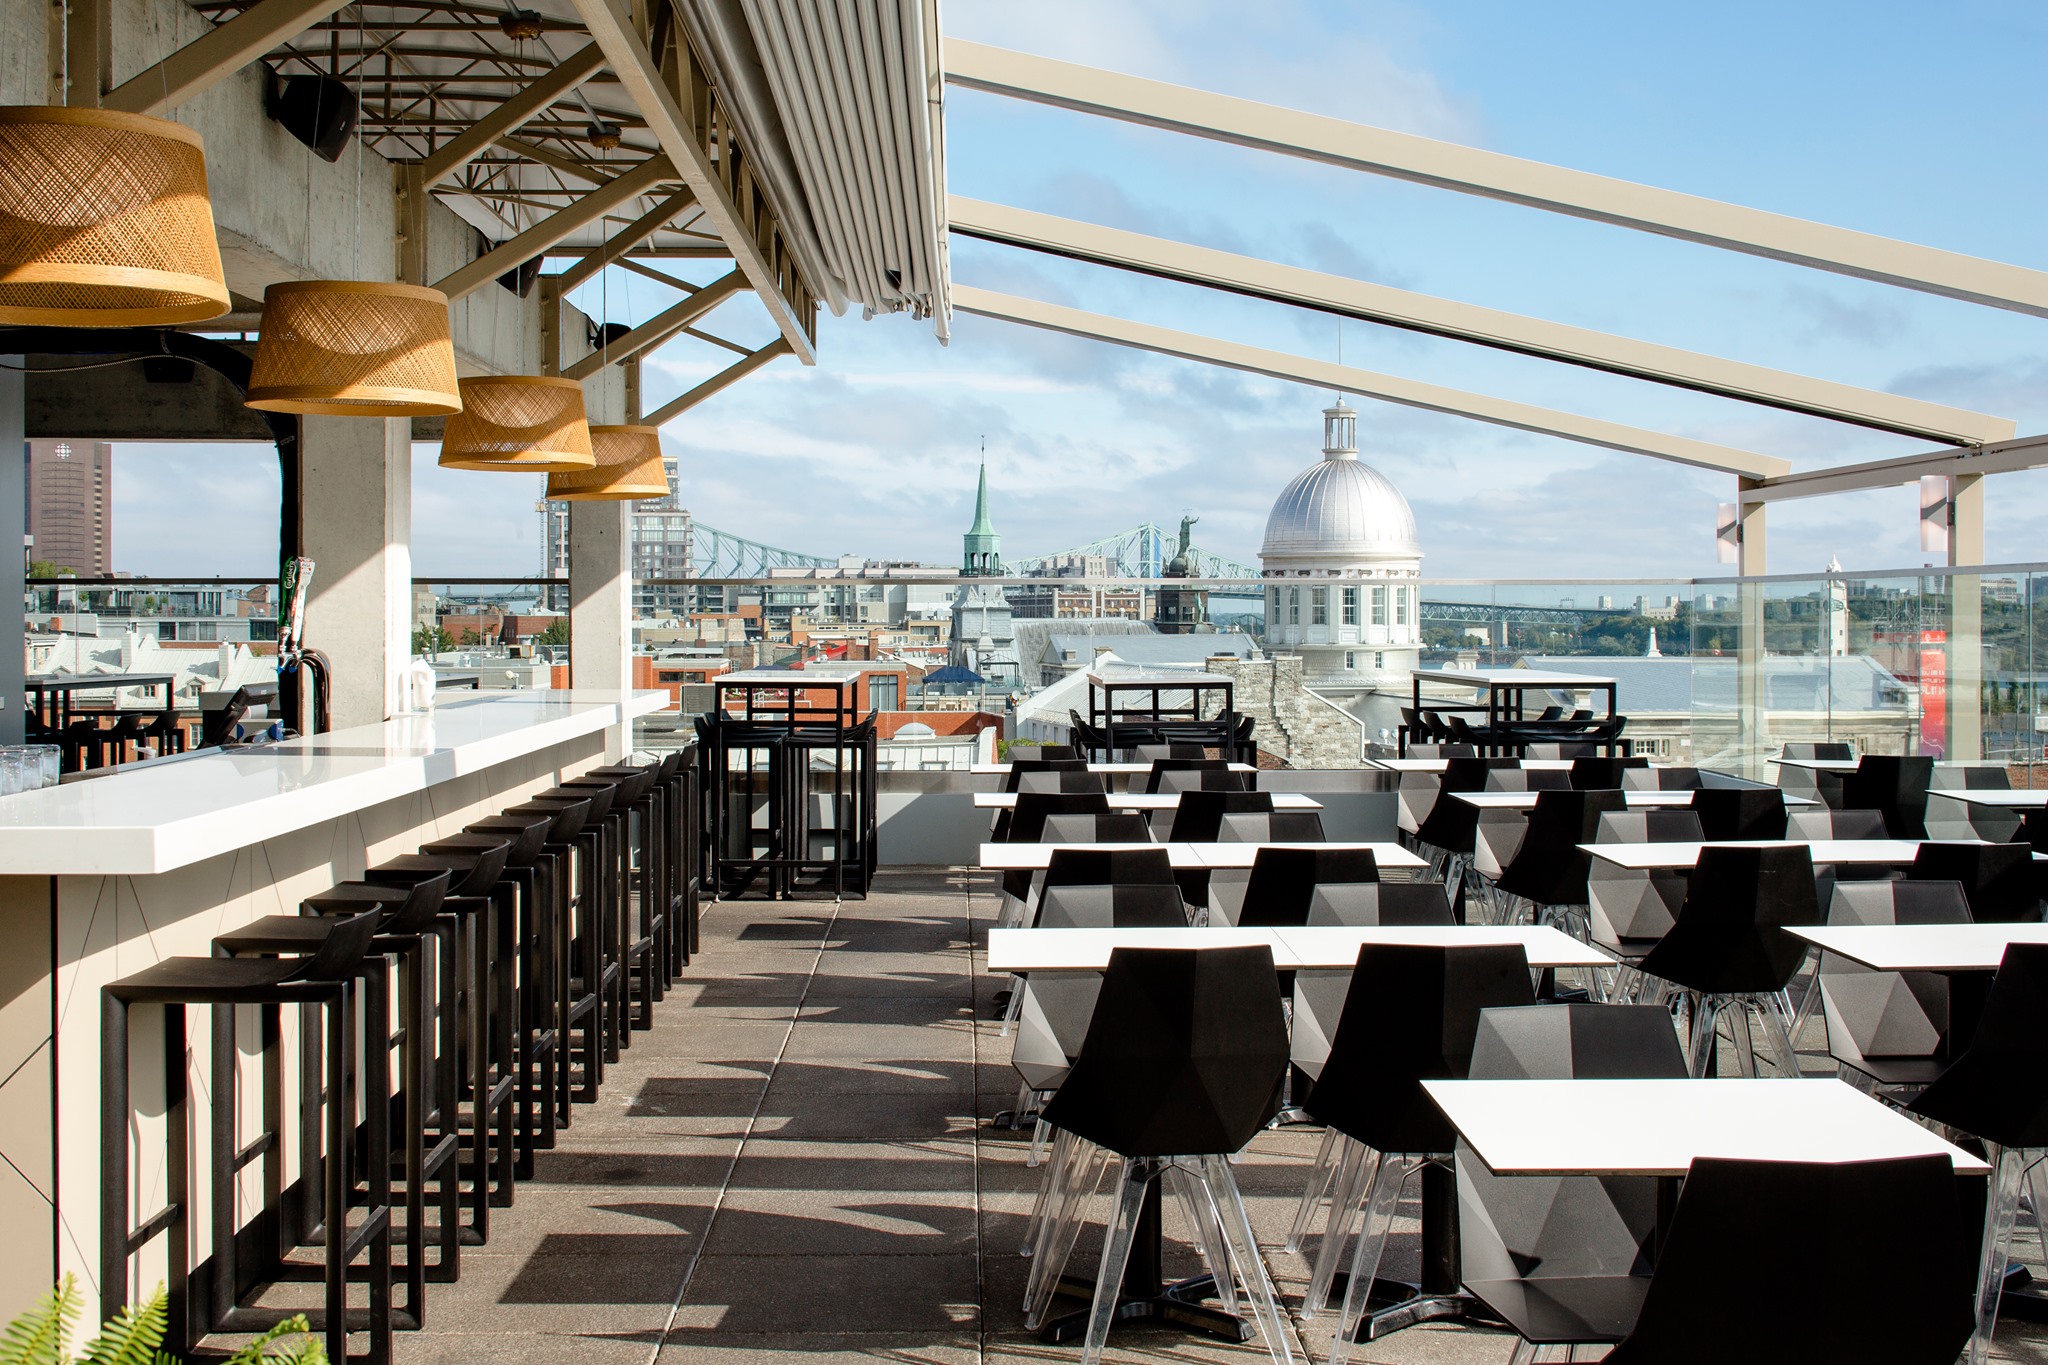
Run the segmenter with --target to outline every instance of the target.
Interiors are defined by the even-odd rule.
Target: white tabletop
[[[1537,805],[1538,791],[1507,791],[1503,792],[1454,792],[1446,795],[1482,810],[1506,809],[1531,810]],[[1623,789],[1625,805],[1630,808],[1690,808],[1693,792],[1689,790],[1641,790]],[[1816,805],[1812,799],[1787,794],[1782,798],[1786,807]]]
[[[2025,790],[1983,789],[1952,789],[1932,788],[1928,793],[1929,799],[1946,798],[1971,805],[2020,811],[2048,808],[2048,788]]]
[[[1147,775],[1153,770],[1150,762],[1091,762],[1086,765],[1088,772],[1105,775],[1127,775],[1132,776]],[[1008,762],[971,765],[969,770],[973,775],[992,776],[1003,776],[1010,773],[1012,765]],[[1255,765],[1240,763],[1230,763],[1227,770],[1234,772],[1257,772]]]
[[[1647,870],[1695,866],[1704,847],[1790,847],[1803,841],[1774,841],[1731,841],[1710,845],[1699,842],[1670,842],[1591,844],[1579,846],[1599,861],[1634,870]],[[1814,864],[1865,864],[1906,865],[1913,862],[1922,841],[1887,839],[1879,840],[1818,840],[1805,842]]]
[[[1381,869],[1419,870],[1428,863],[1398,844],[1389,842],[1279,843],[1236,842],[1226,843],[1096,843],[1070,844],[990,842],[979,845],[977,866],[996,871],[1042,871],[1048,866],[1052,852],[1057,849],[1118,850],[1165,848],[1175,869],[1244,869],[1252,866],[1258,849],[1265,847],[1336,850],[1370,850]]]
[[[1499,1174],[1684,1176],[1696,1157],[1791,1161],[1844,1162],[1934,1154],[1947,1155],[1959,1173],[1986,1173],[1988,1166],[1897,1112],[1837,1079],[1425,1080],[1423,1087],[1489,1168]]]
[[[1397,772],[1440,773],[1446,771],[1449,759],[1440,758],[1396,758],[1367,760],[1371,763],[1385,770]],[[1525,771],[1568,771],[1572,768],[1574,759],[1523,759],[1513,766]]]
[[[1605,688],[1616,684],[1616,679],[1609,677],[1519,669],[1475,670],[1440,669],[1412,670],[1412,677],[1418,681],[1484,688],[1507,689],[1527,688],[1534,689],[1583,690],[1593,687]]]
[[[1860,760],[1850,759],[1782,758],[1769,758],[1764,761],[1783,767],[1799,768],[1814,771],[1843,773],[1857,771]]]
[[[1856,925],[1789,927],[1784,931],[1870,968],[1888,971],[1996,971],[2006,946],[2011,943],[2048,944],[2048,924],[2037,923],[1985,923],[1927,925]]]
[[[1153,811],[1176,810],[1183,792],[1144,793],[1123,792],[1104,793],[1109,808],[1120,810]],[[1320,802],[1302,793],[1280,792],[1271,794],[1273,810],[1321,810]],[[984,793],[974,793],[973,803],[978,809],[1012,809],[1017,805],[1018,793]]]
[[[856,684],[862,670],[842,668],[814,667],[803,669],[758,669],[715,674],[710,680],[717,688],[829,688],[842,689]]]
[[[440,701],[433,711],[289,741],[125,767],[108,775],[0,798],[0,867],[15,875],[143,875],[164,872],[370,808],[662,709],[674,701],[665,691],[598,692],[586,691],[470,692]]]
[[[1121,672],[1105,675],[1091,671],[1086,678],[1093,688],[1127,688],[1143,690],[1171,690],[1175,688],[1217,688],[1234,685],[1231,678],[1218,674],[1164,670],[1148,672],[1135,669],[1129,672]],[[1132,720],[1157,719],[1152,717],[1130,716]],[[1108,718],[1112,720],[1122,718],[1120,713]]]
[[[1218,926],[1205,928],[994,929],[990,933],[986,968],[993,973],[1027,974],[1034,971],[1098,971],[1107,968],[1111,952],[1118,947],[1207,948],[1264,944],[1273,950],[1276,969],[1347,969],[1355,964],[1361,945],[1439,946],[1522,945],[1531,967],[1611,965],[1613,960],[1553,928],[1532,926],[1364,927],[1334,926],[1251,928]]]

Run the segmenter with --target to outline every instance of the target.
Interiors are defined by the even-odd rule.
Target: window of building
[[[1374,652],[1374,665],[1375,669],[1380,669],[1384,668],[1384,656],[1382,652]]]
[[[1371,624],[1377,626],[1385,626],[1387,622],[1386,591],[1385,586],[1373,586],[1371,590]]]
[[[1345,667],[1347,671],[1356,669],[1357,665],[1356,658],[1356,652],[1347,652],[1345,655]]]
[[[1280,589],[1276,587],[1269,589],[1269,618],[1277,623],[1280,609]]]
[[[870,708],[874,710],[893,711],[899,708],[899,678],[895,675],[870,675]]]
[[[1395,589],[1396,624],[1404,626],[1409,623],[1409,611],[1410,589],[1404,587]]]
[[[1354,626],[1358,625],[1358,589],[1354,587],[1346,587],[1341,590],[1342,594],[1341,607],[1342,614],[1341,621],[1343,625]]]
[[[1324,626],[1328,625],[1328,590],[1323,588],[1311,589],[1311,624]]]
[[[1289,613],[1288,621],[1290,625],[1298,625],[1300,621],[1300,588],[1295,588],[1288,589],[1289,599],[1288,609]]]

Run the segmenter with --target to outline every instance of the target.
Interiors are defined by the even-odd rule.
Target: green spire
[[[999,575],[1003,572],[999,550],[999,536],[993,527],[989,512],[985,458],[980,468],[973,524],[963,537],[962,574],[968,576]]]

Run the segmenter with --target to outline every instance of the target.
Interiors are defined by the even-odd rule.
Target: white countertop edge
[[[0,826],[0,870],[7,875],[148,875],[164,873],[379,805],[617,725],[666,708],[672,700],[665,691],[597,692],[583,691],[481,693],[447,703],[436,711],[453,711],[492,701],[564,703],[579,708],[541,722],[418,755],[395,758],[363,771],[341,774],[297,790],[268,794],[232,808],[233,819],[220,809],[152,824],[90,827],[91,841],[83,848],[63,846],[62,834],[84,832],[88,827]],[[430,719],[429,713],[287,742],[299,746],[374,744],[368,734],[408,721]],[[119,782],[123,775],[116,773],[94,781]],[[242,762],[252,756],[246,750],[235,757]],[[211,761],[203,757],[184,761],[196,764]]]

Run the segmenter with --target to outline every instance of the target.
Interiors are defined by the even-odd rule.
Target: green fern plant
[[[176,1358],[161,1350],[168,1323],[168,1293],[161,1285],[146,1302],[125,1306],[74,1362],[70,1342],[82,1310],[82,1298],[73,1275],[67,1277],[0,1332],[0,1365],[180,1365]],[[330,1365],[322,1340],[312,1335],[307,1318],[297,1314],[254,1338],[232,1356],[227,1365]]]

